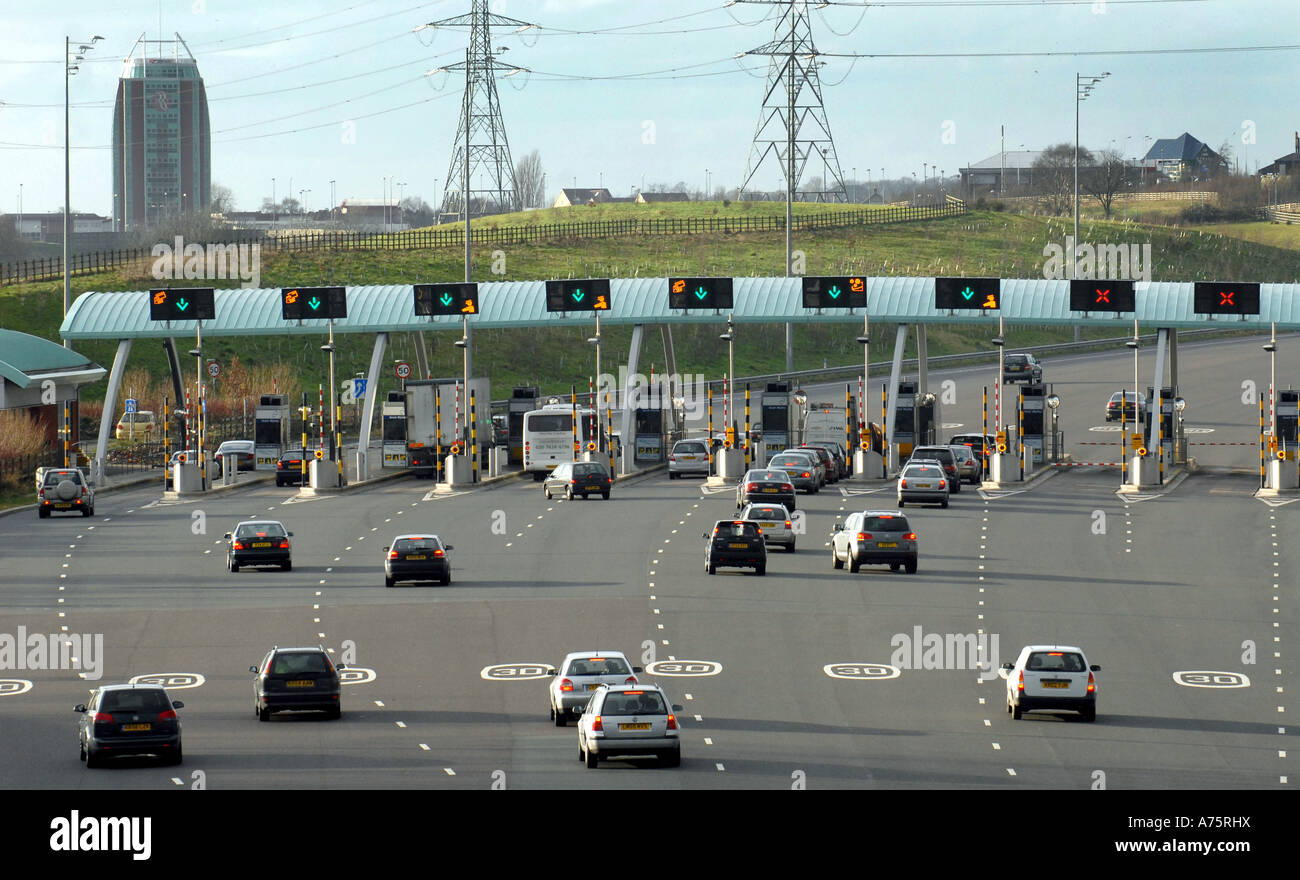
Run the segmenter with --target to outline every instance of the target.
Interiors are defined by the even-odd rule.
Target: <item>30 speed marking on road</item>
[[[355,667],[351,666],[347,668],[339,671],[340,685],[350,685],[367,683],[375,681],[377,677],[377,673],[373,669],[362,667]]]
[[[698,660],[667,660],[653,662],[646,667],[646,672],[653,675],[675,677],[697,677],[714,676],[722,672],[722,665],[716,661]]]
[[[493,665],[485,667],[480,671],[480,677],[485,680],[494,681],[517,681],[538,679],[549,677],[551,667],[547,664],[524,662]]]
[[[1250,686],[1250,680],[1245,674],[1233,672],[1219,671],[1177,671],[1172,674],[1173,680],[1180,685],[1190,687],[1215,688],[1242,688]]]
[[[152,673],[134,676],[129,680],[129,684],[141,684],[160,685],[169,690],[197,688],[203,685],[206,680],[203,675],[195,673]]]
[[[856,680],[885,680],[899,677],[901,671],[892,665],[877,663],[832,663],[823,667],[823,671],[830,677],[834,678]]]
[[[33,684],[30,680],[18,679],[0,679],[0,696],[16,695],[28,692],[32,689]]]

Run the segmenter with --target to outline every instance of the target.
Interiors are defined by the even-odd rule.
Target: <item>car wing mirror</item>
[[[1002,669],[1010,671],[1014,669],[1014,663],[1010,662],[1004,662],[1001,667]]]
[[[1090,671],[1097,672],[1101,671],[1101,665],[1095,665],[1090,666]]]
[[[173,701],[172,704],[173,709],[184,709],[184,701]]]
[[[449,545],[445,545],[445,550],[449,551],[454,549],[453,545],[447,544]]]
[[[232,534],[230,533],[225,533],[224,535],[224,539],[228,542],[232,540]]]
[[[74,706],[74,711],[78,713],[84,713],[88,710],[85,704],[78,704]]]
[[[253,673],[257,673],[258,671],[258,667],[256,666],[250,666],[249,668],[249,672]]]
[[[675,712],[679,712],[684,711],[683,706],[679,704],[672,704],[672,708]]]
[[[389,546],[386,546],[382,548],[382,552],[387,552],[391,549],[390,548]]]
[[[343,671],[348,669],[347,664],[343,663],[336,663],[335,667],[337,671]]]
[[[292,537],[294,534],[292,531],[288,531],[287,534],[288,537]]]
[[[643,673],[644,671],[643,667],[639,666],[633,666],[631,670],[635,673]]]

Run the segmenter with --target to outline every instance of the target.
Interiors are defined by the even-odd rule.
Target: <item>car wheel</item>
[[[233,558],[228,558],[228,568],[231,573],[237,573],[239,570],[239,564],[234,561]]]
[[[566,488],[565,495],[566,500],[570,501],[574,500],[573,492],[571,486],[570,488]]]
[[[292,571],[292,561],[288,561],[283,563],[280,566],[282,571]]]
[[[172,756],[170,762],[173,765],[179,765],[183,763],[183,754],[182,747],[178,744],[175,752]]]
[[[394,586],[394,580],[390,577],[385,576],[385,587],[390,588]]]
[[[833,569],[842,569],[844,565],[843,561],[838,556],[833,546],[832,547],[832,561]]]
[[[766,565],[757,565],[756,568],[756,575],[761,576],[765,576],[766,572]]]
[[[584,756],[585,764],[588,769],[595,769],[598,767],[599,759],[597,755],[589,749],[587,749]]]
[[[84,740],[79,739],[79,761],[85,762],[87,757],[85,747]]]
[[[553,719],[555,727],[563,727],[567,726],[567,719],[562,710],[553,709]]]
[[[670,473],[668,475],[670,480],[678,478],[679,475],[672,472],[668,472]]]
[[[890,563],[889,567],[892,572],[898,572],[901,567],[901,563]]]
[[[905,504],[905,503],[901,498],[898,502],[898,508],[904,508]]]
[[[545,499],[550,500],[552,499],[552,495],[550,489],[544,486],[544,495]]]
[[[269,707],[265,707],[258,710],[258,717],[260,722],[267,722],[270,720],[271,714]]]
[[[43,508],[38,508],[38,518],[48,518],[50,514],[50,510]]]
[[[86,507],[81,510],[83,517],[88,517],[93,516],[93,508]]]
[[[788,552],[793,553],[796,551],[796,542],[792,540],[788,547]]]
[[[706,570],[709,575],[716,575],[717,565],[710,563],[706,566]]]
[[[915,574],[917,571],[917,560],[912,560],[908,562],[907,561],[905,569],[907,574]]]
[[[941,502],[941,505],[940,505],[942,509],[947,509],[949,506],[949,501],[945,499],[945,500]]]
[[[849,561],[849,569],[850,573],[858,573],[860,570],[861,564],[854,553],[850,553]]]
[[[332,720],[340,720],[342,715],[341,705],[331,707],[327,714],[327,717]]]
[[[955,480],[952,484],[953,488],[952,489],[952,494],[958,494],[962,491],[961,486],[960,480]]]
[[[87,750],[85,759],[86,767],[89,768],[94,768],[100,766],[101,760],[99,756],[93,751]]]
[[[1017,704],[1012,704],[1011,708],[1013,720],[1021,720],[1023,716],[1023,709]]]
[[[1095,722],[1096,718],[1096,708],[1095,705],[1085,710],[1082,714],[1084,722]]]
[[[441,584],[444,586],[450,585],[452,582],[452,577],[450,571],[449,571],[441,577]]]
[[[603,492],[602,494],[601,492],[602,500],[609,500],[610,496],[610,492]]]
[[[680,766],[681,757],[680,748],[675,750],[661,754],[658,759],[658,763],[660,767],[674,768]]]

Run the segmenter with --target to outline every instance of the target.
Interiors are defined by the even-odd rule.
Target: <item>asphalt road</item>
[[[1054,474],[1021,491],[962,491],[948,509],[906,509],[922,544],[919,573],[832,570],[827,547],[829,530],[848,510],[896,508],[892,486],[826,490],[800,499],[806,529],[796,553],[771,552],[766,577],[731,569],[705,574],[701,533],[734,513],[733,495],[658,472],[616,483],[611,500],[546,501],[534,483],[510,481],[438,497],[426,481],[401,480],[314,501],[269,485],[185,503],[160,504],[156,485],[100,496],[95,518],[0,516],[0,633],[103,634],[102,683],[148,674],[170,675],[182,700],[186,763],[174,768],[135,758],[92,771],[76,760],[76,704],[93,684],[70,670],[3,670],[0,685],[0,785],[57,789],[177,788],[201,779],[209,789],[488,788],[668,788],[1285,789],[1288,767],[1286,713],[1298,670],[1287,653],[1298,613],[1292,571],[1297,508],[1255,499],[1257,452],[1251,447],[1197,447],[1193,454],[1209,467],[1134,500],[1117,497],[1118,472],[1084,469]],[[623,650],[637,666],[660,660],[656,680],[683,706],[683,764],[675,770],[616,760],[589,771],[577,760],[576,732],[549,723],[545,677],[514,680],[483,671],[501,664],[557,664],[568,651]],[[994,660],[1012,660],[1024,643],[1077,644],[1100,666],[1097,722],[1061,712],[1009,718],[1003,679],[982,674],[969,656],[945,656],[945,668],[911,668],[894,655],[898,644],[919,634],[984,637]],[[249,669],[272,645],[319,644],[366,672],[345,688],[341,721],[303,715],[256,722]],[[1267,385],[1267,361],[1254,340],[1182,346],[1179,366],[1190,426],[1212,429],[1214,438],[1254,441],[1259,410],[1241,402],[1243,380]],[[1048,359],[1046,377],[1063,399],[1063,427],[1069,439],[1101,434],[1103,400],[1132,376],[1132,356],[1123,353]],[[434,531],[453,545],[453,585],[382,587],[381,547],[405,531]],[[294,533],[294,571],[225,571],[223,532],[253,516],[281,519]],[[984,370],[932,374],[932,385],[951,378],[958,401],[943,413],[954,430],[978,430]],[[1176,673],[1219,672],[1203,680]]]

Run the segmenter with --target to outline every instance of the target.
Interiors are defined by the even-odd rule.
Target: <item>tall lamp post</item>
[[[1073,204],[1074,224],[1074,250],[1071,256],[1071,278],[1077,278],[1077,260],[1079,241],[1079,156],[1080,148],[1079,121],[1080,117],[1079,106],[1081,101],[1085,100],[1097,83],[1109,76],[1109,71],[1097,76],[1082,76],[1076,72],[1076,134],[1074,164]],[[1076,328],[1076,341],[1078,338],[1078,328]]]
[[[726,386],[726,395],[724,399],[725,415],[724,419],[725,429],[729,436],[734,438],[734,426],[732,416],[732,398],[734,394],[734,341],[735,337],[734,326],[734,315],[728,315],[727,331],[718,337],[728,343],[728,370]]]
[[[81,42],[75,52],[71,48],[71,39],[65,36],[65,201],[63,219],[63,254],[62,258],[64,289],[63,313],[66,318],[71,302],[70,272],[69,268],[70,210],[70,79],[79,69],[79,62],[84,61],[84,54],[94,48],[95,44],[105,38],[96,34],[87,42]],[[65,340],[64,347],[70,347],[70,343]]]

